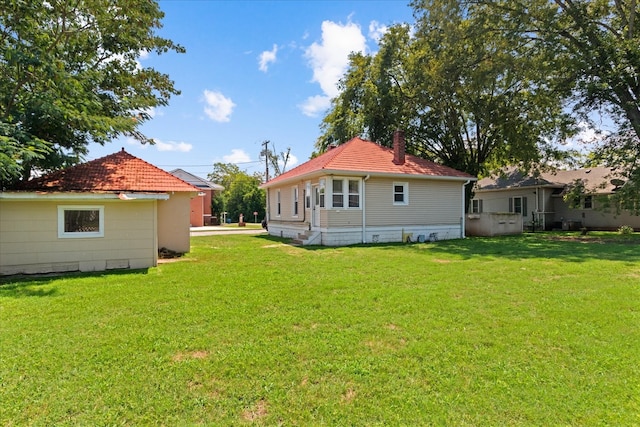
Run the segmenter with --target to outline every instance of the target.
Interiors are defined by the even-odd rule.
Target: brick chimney
[[[403,165],[405,162],[405,140],[404,131],[396,130],[393,135],[393,146],[394,154],[393,163],[397,165]]]

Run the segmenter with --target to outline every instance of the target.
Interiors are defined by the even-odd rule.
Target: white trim
[[[292,188],[292,204],[291,208],[292,216],[293,218],[297,218],[299,215],[300,208],[299,197],[299,189],[297,185],[290,188]]]
[[[392,185],[392,201],[394,206],[405,206],[409,205],[409,187],[408,182],[393,182]],[[396,192],[395,189],[398,185],[403,187],[403,201],[398,203],[395,199]]]
[[[57,205],[58,219],[58,238],[99,238],[104,237],[104,206],[94,205]],[[64,229],[65,223],[64,219],[66,211],[99,211],[99,223],[97,232],[65,232]]]
[[[362,197],[363,187],[361,184],[362,177],[342,176],[331,176],[331,197],[330,195],[331,205],[328,209],[339,210],[359,210],[363,209]],[[358,183],[358,206],[353,207],[349,206],[349,201],[351,193],[349,191],[349,181],[354,181]],[[333,206],[334,194],[338,194],[342,195],[342,206]],[[342,191],[339,193],[334,193],[333,188],[333,181],[339,181],[342,185]]]

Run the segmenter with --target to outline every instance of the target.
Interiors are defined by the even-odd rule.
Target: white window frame
[[[325,209],[326,207],[326,183],[325,179],[321,179],[319,182],[319,207]]]
[[[276,192],[276,205],[277,203],[276,210],[276,216],[279,217],[281,216],[281,191],[278,189]]]
[[[306,188],[305,193],[305,209],[311,209],[311,194],[312,190],[310,181],[307,181],[305,187]]]
[[[471,213],[476,214],[482,213],[483,211],[483,199],[472,199],[471,209]]]
[[[298,217],[299,209],[299,190],[297,186],[293,186],[295,187],[292,187],[292,216],[294,217]]]
[[[409,205],[409,195],[408,182],[393,182],[392,187],[392,197],[393,205],[398,206],[404,206]],[[403,195],[403,202],[396,201],[396,194],[401,194],[396,191],[396,187],[400,187],[400,185],[403,189],[402,193]]]
[[[509,198],[509,213],[520,213],[524,217],[528,217],[528,198],[525,196],[515,196]],[[520,212],[517,212],[516,207],[516,200],[520,200]]]
[[[58,223],[58,238],[100,238],[104,237],[104,206],[98,205],[60,205],[57,207]],[[99,218],[98,221],[98,226],[99,230],[95,232],[65,232],[65,211],[98,211]]]
[[[332,208],[337,209],[345,209],[344,196],[344,179],[336,177],[331,179],[331,204]],[[342,206],[336,206],[335,201],[336,196],[342,196]],[[339,182],[341,187],[341,191],[336,193],[335,188],[335,182]]]
[[[361,179],[347,179],[346,182],[347,207],[350,209],[361,209]],[[357,192],[351,193],[350,183],[354,181],[357,185]],[[351,206],[351,196],[357,196],[357,202],[358,200],[357,206]]]
[[[333,177],[331,180],[331,208],[338,210],[359,210],[363,207],[361,205],[362,195],[362,187],[360,178],[348,177]],[[358,190],[357,194],[349,192],[349,184],[352,180],[358,183]],[[342,190],[340,193],[334,193],[334,188],[333,181],[337,181],[341,182]],[[342,206],[335,206],[333,202],[334,202],[334,196],[338,194],[342,196]],[[350,206],[350,196],[357,195],[358,197],[358,206]]]

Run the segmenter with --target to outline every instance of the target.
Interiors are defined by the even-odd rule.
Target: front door
[[[312,189],[313,198],[312,209],[312,227],[319,227],[320,223],[320,188],[318,185],[314,185]]]

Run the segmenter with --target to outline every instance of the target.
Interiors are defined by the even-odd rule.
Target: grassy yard
[[[508,425],[640,425],[640,238],[593,233],[581,240],[566,239],[563,235],[537,234],[491,239],[478,238],[422,244],[358,246],[342,248],[294,247],[267,236],[213,236],[192,238],[192,251],[184,259],[144,271],[2,280],[0,284],[0,425],[17,425],[399,425],[503,426]]]

